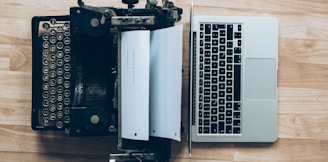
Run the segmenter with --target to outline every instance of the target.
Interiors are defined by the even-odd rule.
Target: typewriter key
[[[57,97],[57,101],[59,102],[63,101],[63,97],[64,98],[62,94],[58,94]],[[57,88],[57,90],[58,90],[58,89]]]
[[[63,104],[61,102],[57,104],[57,110],[62,110],[63,108]]]
[[[63,85],[64,85],[64,87],[68,89],[69,87],[70,89],[70,81],[65,81]]]
[[[50,82],[50,86],[52,86],[52,87],[56,85],[56,80],[54,79],[50,79],[49,84]]]
[[[70,55],[65,55],[64,57],[64,61],[67,62],[69,62],[71,59]]]
[[[70,98],[65,98],[64,101],[64,105],[66,105],[66,106],[70,104],[71,101]]]
[[[52,52],[56,51],[56,44],[55,46],[54,44],[50,46],[49,50]]]
[[[70,95],[70,89],[69,91],[68,89],[64,91],[64,95],[65,97],[69,97]]]
[[[71,41],[69,37],[65,37],[63,43],[64,41],[65,46],[66,45],[70,44],[70,40]]]
[[[44,49],[45,48],[49,48],[50,44],[48,41],[44,41],[43,44]]]
[[[44,107],[48,107],[49,105],[49,101],[46,99],[45,98],[42,102],[42,104]]]
[[[56,57],[56,55],[55,54],[51,54],[49,60],[51,61],[55,61]]]
[[[63,93],[64,89],[63,86],[57,86],[57,93]]]
[[[43,34],[42,39],[43,37],[44,42],[45,41],[49,40],[49,34]]]
[[[62,68],[58,68],[57,71],[57,75],[63,75],[64,71]]]
[[[42,88],[42,89],[46,91],[47,90],[49,89],[49,84],[47,83],[43,83]]]
[[[56,119],[56,114],[55,113],[52,113],[49,115],[49,119],[52,121]]]
[[[69,123],[70,121],[70,120],[69,116],[64,116],[64,123]]]
[[[57,29],[58,32],[63,32],[63,27],[62,26],[58,26]]]
[[[49,114],[49,110],[45,108],[42,110],[42,115],[44,116],[48,116]]]
[[[50,112],[55,112],[56,110],[56,106],[53,104],[52,103],[49,107]]]
[[[61,51],[58,51],[56,54],[58,58],[62,58],[64,55],[65,54]]]
[[[44,82],[45,81],[48,81],[49,79],[49,75],[47,74],[43,74],[42,78]]]
[[[51,70],[52,69],[55,69],[56,67],[56,63],[55,62],[51,62],[49,66]]]
[[[42,94],[43,99],[44,98],[48,98],[49,96],[49,92],[48,91],[44,91]]]
[[[47,30],[50,28],[50,24],[48,23],[44,23],[43,22],[42,27]]]
[[[67,21],[66,23],[65,21],[64,26],[66,29],[67,31],[70,27],[70,25]]]
[[[49,101],[50,99],[50,103],[54,104],[56,102],[56,98],[53,94],[51,97],[50,95]]]
[[[56,43],[57,40],[55,36],[51,36],[49,41],[51,42],[49,43]]]
[[[42,120],[42,125],[44,126],[48,126],[49,124],[49,118],[47,117],[43,117]]]
[[[49,71],[49,67],[47,66],[43,66],[42,69],[43,74],[44,73],[48,73]]]
[[[69,46],[65,46],[67,47],[64,47],[64,51],[66,54],[70,53],[70,49],[71,50]]]
[[[62,49],[64,46],[65,45],[61,42],[58,42],[56,46],[58,49]]]
[[[62,121],[58,121],[56,122],[56,126],[58,129],[62,129],[63,127],[63,122]]]
[[[64,82],[64,78],[60,76],[57,78],[57,84],[62,84]]]
[[[55,70],[51,70],[49,74],[51,78],[57,77],[56,76],[56,71]],[[52,69],[54,69],[53,67]],[[51,69],[51,66],[50,67]]]
[[[49,89],[50,94],[52,94],[52,95],[56,94],[56,88],[52,87]]]
[[[70,79],[71,75],[69,72],[65,72],[64,75],[65,80],[66,79]]]
[[[55,29],[51,29],[50,32],[51,35],[55,35],[57,33]]]
[[[42,53],[44,57],[48,57],[49,53],[49,50],[45,49],[42,51]]]
[[[61,33],[57,34],[57,39],[58,41],[62,41],[64,37],[65,36]]]
[[[64,114],[66,115],[70,113],[70,108],[69,107],[65,107],[64,110]]]
[[[54,25],[56,24],[56,19],[55,18],[51,18],[50,21],[51,24]]]
[[[69,35],[70,37],[70,32],[69,31],[65,31],[64,34],[64,36],[68,37]]]
[[[66,71],[70,71],[71,67],[70,64],[66,63],[65,65],[64,63],[64,70]]]
[[[57,114],[57,119],[62,119],[64,114],[63,113],[62,111],[58,111]]]
[[[44,65],[48,65],[49,63],[49,61],[45,58],[43,58],[42,63]]]
[[[63,66],[64,63],[62,59],[58,59],[57,62],[57,66]]]

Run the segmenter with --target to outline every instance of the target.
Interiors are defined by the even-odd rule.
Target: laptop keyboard
[[[199,66],[197,67],[199,71],[198,81],[196,81],[198,85],[198,113],[194,115],[198,115],[198,134],[241,134],[241,99],[240,95],[241,73],[242,35],[242,24],[220,24],[202,23],[199,25],[200,31],[197,39],[199,42]]]

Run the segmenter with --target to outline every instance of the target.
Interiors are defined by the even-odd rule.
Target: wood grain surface
[[[272,16],[279,19],[279,71],[278,75],[279,103],[278,110],[279,114],[278,141],[272,144],[264,143],[259,144],[249,143],[193,143],[193,155],[189,158],[188,151],[186,130],[182,137],[182,142],[173,142],[172,149],[172,162],[202,162],[225,161],[328,161],[328,0],[237,0],[233,1],[221,0],[195,0],[195,15],[225,15],[248,16]],[[69,13],[69,7],[77,5],[75,0],[0,0],[0,161],[26,161],[30,162],[39,161],[107,161],[110,152],[116,152],[116,140],[112,137],[92,137],[74,138],[68,137],[62,132],[37,132],[31,130],[31,84],[32,80],[31,73],[32,68],[31,61],[32,56],[31,49],[31,17],[38,15],[63,15]],[[190,0],[174,0],[175,4],[184,9],[183,19],[179,23],[184,25],[183,96],[182,112],[183,124],[187,129],[189,45],[189,20]],[[93,5],[106,6],[125,7],[120,0],[87,0],[86,3]],[[145,1],[141,0],[137,7],[144,7]]]

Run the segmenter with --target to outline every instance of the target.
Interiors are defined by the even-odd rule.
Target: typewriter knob
[[[136,4],[140,1],[138,0],[122,0],[122,3],[127,4],[128,4],[128,8],[131,8],[135,5],[133,4]]]
[[[92,115],[90,118],[90,122],[93,124],[98,124],[100,120],[100,117],[97,115]]]

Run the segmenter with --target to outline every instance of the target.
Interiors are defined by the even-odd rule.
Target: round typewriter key
[[[48,65],[49,63],[49,61],[45,58],[43,58],[42,63],[44,65]]]
[[[56,97],[52,95],[52,97],[51,95],[49,99],[50,103],[55,103],[56,101]]]
[[[69,31],[65,31],[64,34],[64,36],[68,37],[69,35],[70,37],[70,32]]]
[[[42,88],[44,90],[48,90],[49,88],[49,84],[47,83],[43,83]]]
[[[57,86],[57,93],[63,93],[64,89],[63,86]]]
[[[46,99],[45,98],[42,102],[42,104],[44,107],[48,107],[49,105],[49,101]]]
[[[50,21],[51,24],[54,25],[56,24],[56,19],[55,18],[51,18]]]
[[[65,65],[64,63],[64,70],[66,71],[70,71],[71,67],[70,64],[66,63]]]
[[[51,95],[56,94],[56,88],[52,87],[49,89],[50,94],[53,94]]]
[[[64,37],[65,36],[61,33],[58,33],[57,35],[57,39],[58,41],[62,41]]]
[[[55,46],[54,44],[50,46],[49,50],[52,52],[56,51],[56,44]]]
[[[61,102],[62,100],[63,102],[63,98],[64,98],[62,94],[58,94],[57,97],[57,101]]]
[[[64,105],[66,105],[66,106],[70,104],[71,100],[70,102],[70,98],[65,98],[64,101]]]
[[[51,42],[49,43],[56,43],[57,40],[55,36],[51,36],[49,41]]]
[[[44,23],[43,22],[42,27],[47,30],[50,28],[50,24],[48,23]]]
[[[42,69],[43,74],[44,73],[48,73],[49,71],[49,67],[47,66],[43,66]]]
[[[56,126],[58,129],[62,129],[63,127],[63,122],[62,121],[58,121],[56,122]]]
[[[70,79],[71,75],[69,72],[65,72],[64,75],[65,80],[66,79]]]
[[[50,112],[55,112],[56,110],[56,106],[53,104],[52,103],[49,107]]]
[[[42,38],[44,39],[42,40],[46,40],[44,41],[49,40],[49,34],[45,33],[47,34],[43,34]]]
[[[56,119],[56,114],[55,113],[51,113],[49,116],[50,120],[52,121]]]
[[[70,113],[70,108],[69,107],[65,107],[64,110],[64,114],[66,115]]]
[[[57,78],[57,84],[62,84],[64,82],[64,78],[60,76]]]
[[[63,110],[63,105],[60,101],[57,105],[57,110]]]
[[[57,75],[63,75],[64,71],[62,68],[58,68],[57,71]]]
[[[52,79],[49,81],[50,85],[51,87],[52,85],[52,87],[56,85],[56,80],[54,79]]]
[[[45,108],[45,109],[42,110],[42,115],[44,116],[48,116],[49,114],[49,110]]]
[[[50,54],[50,56],[49,60],[51,61],[55,61],[56,59],[56,55],[54,54]]]
[[[51,62],[49,66],[51,70],[52,69],[55,69],[56,67],[56,63],[55,62]]]
[[[71,93],[70,90],[69,91],[68,89],[64,91],[64,95],[65,97],[69,97]]]
[[[50,32],[51,35],[55,35],[57,33],[55,29],[51,29]]]
[[[42,53],[44,57],[48,57],[49,53],[49,50],[45,49],[42,51]]]
[[[69,62],[71,59],[70,55],[65,55],[64,57],[64,61],[67,62]]]
[[[63,66],[64,62],[62,59],[58,59],[57,62],[57,66]]]
[[[64,25],[65,28],[68,29],[70,28],[70,24],[67,22],[65,22]]]
[[[64,123],[69,123],[70,121],[70,120],[69,116],[64,116]]]
[[[47,117],[43,117],[42,120],[42,125],[44,126],[48,126],[49,124],[49,118]]]
[[[49,48],[50,44],[48,41],[44,41],[43,44],[44,49],[45,48]]]
[[[55,70],[51,70],[49,74],[51,78],[57,77],[56,76],[56,71]]]
[[[64,83],[64,87],[68,89],[69,87],[70,89],[70,81],[65,81]]]
[[[70,53],[71,50],[69,46],[65,46],[67,47],[64,47],[64,51],[66,54]]]
[[[48,81],[49,79],[49,75],[47,74],[43,74],[42,78],[44,82],[45,81]]]
[[[49,92],[48,91],[44,91],[42,94],[43,99],[44,98],[48,98],[49,96]]]
[[[63,27],[62,26],[58,26],[57,29],[58,32],[63,32]]]
[[[62,119],[64,114],[63,113],[62,111],[58,111],[57,114],[57,119]]]
[[[70,44],[71,41],[69,37],[65,37],[63,43],[64,41],[65,46],[66,45]]]
[[[58,49],[62,49],[64,46],[65,45],[61,42],[58,42],[56,46]]]
[[[65,54],[61,51],[58,51],[56,54],[58,58],[62,58],[64,55]]]

